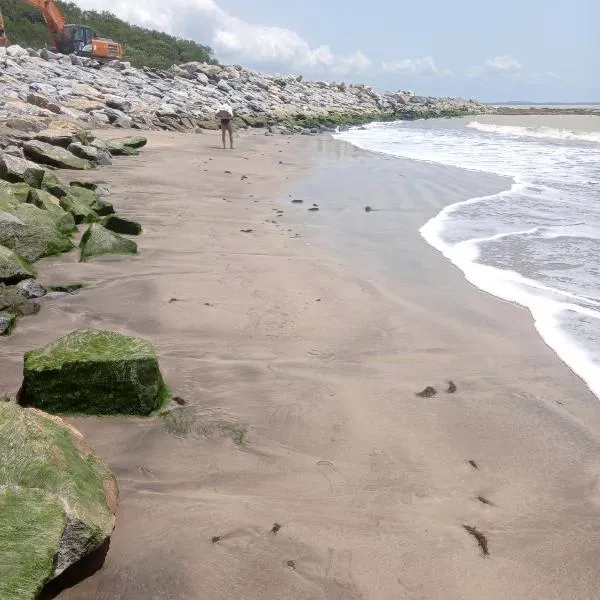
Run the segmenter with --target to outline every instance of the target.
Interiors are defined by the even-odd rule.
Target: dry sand
[[[356,599],[463,600],[591,600],[600,596],[600,414],[597,401],[536,335],[528,312],[479,292],[417,235],[417,228],[445,203],[502,185],[502,181],[448,169],[368,155],[336,142],[313,138],[246,135],[233,152],[220,150],[218,134],[198,136],[153,133],[142,155],[101,171],[119,211],[144,223],[139,256],[78,264],[76,254],[40,264],[43,282],[86,280],[91,287],[64,300],[48,303],[37,317],[22,320],[15,334],[1,345],[0,392],[17,390],[24,352],[79,327],[111,328],[150,339],[157,348],[163,373],[174,394],[188,402],[167,418],[70,418],[115,471],[121,492],[117,524],[103,569],[57,596],[61,600],[352,600]],[[487,537],[490,555],[485,558],[464,525],[475,527]],[[377,258],[377,239],[393,234],[397,243]],[[431,399],[414,395],[429,384],[439,389]],[[365,214],[361,204],[399,209]],[[445,393],[447,377],[457,382],[457,393]],[[303,205],[291,204],[289,194],[308,199]],[[306,212],[313,200],[321,205],[321,212]]]

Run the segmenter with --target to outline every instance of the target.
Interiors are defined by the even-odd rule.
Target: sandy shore
[[[116,208],[144,224],[139,256],[78,264],[76,254],[40,264],[42,282],[87,281],[90,288],[59,302],[48,303],[37,317],[24,320],[2,347],[0,392],[14,392],[20,383],[23,352],[79,327],[111,328],[150,339],[157,348],[163,373],[173,392],[189,403],[167,418],[71,419],[115,472],[121,492],[117,524],[103,569],[60,594],[60,600],[230,600],[479,599],[590,600],[598,596],[600,523],[600,412],[597,401],[536,335],[528,312],[478,291],[418,235],[417,228],[446,203],[501,188],[505,181],[451,169],[370,155],[329,139],[250,135],[239,140],[239,151],[220,151],[215,135],[152,134],[141,157],[124,159],[99,174],[110,184]],[[490,553],[485,559],[464,524],[486,535]],[[414,395],[429,384],[440,390],[432,399]],[[444,392],[449,377],[459,386],[455,395]],[[364,204],[379,209],[365,214]],[[319,212],[306,211],[315,201]],[[292,205],[290,196],[306,200]]]

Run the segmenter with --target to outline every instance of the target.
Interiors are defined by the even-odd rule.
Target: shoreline
[[[600,420],[597,401],[536,335],[524,310],[475,289],[443,256],[420,237],[418,227],[455,197],[501,184],[498,178],[367,153],[326,138],[242,135],[235,153],[218,149],[217,133],[214,137],[151,133],[144,153],[102,170],[120,215],[135,215],[144,227],[139,257],[81,263],[42,258],[42,277],[90,282],[85,290],[24,321],[4,346],[8,351],[0,369],[4,385],[18,384],[21,352],[52,340],[60,329],[92,324],[150,338],[155,345],[167,384],[187,401],[193,428],[185,435],[174,435],[160,418],[68,418],[115,471],[121,491],[116,527],[104,568],[58,596],[61,600],[167,597],[197,599],[199,590],[215,600],[241,597],[247,600],[438,597],[441,589],[448,600],[523,598],[545,600],[593,597],[600,578],[596,573],[597,553],[588,541],[597,534]],[[246,428],[247,440],[241,447],[209,430],[219,422]],[[490,555],[484,562],[464,525],[474,526],[488,536]],[[381,256],[378,239],[395,232],[396,245]],[[414,395],[426,385],[435,385],[439,394],[426,399]],[[459,386],[454,395],[444,393],[447,377]],[[269,532],[274,521],[282,525],[276,536]]]

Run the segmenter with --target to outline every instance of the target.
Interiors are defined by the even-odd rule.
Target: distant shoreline
[[[506,105],[493,105],[489,105],[493,110],[493,114],[506,115],[547,115],[551,114],[566,115],[595,115],[600,116],[600,105],[553,105],[530,105],[526,106]]]

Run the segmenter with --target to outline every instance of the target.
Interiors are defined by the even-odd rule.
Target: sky
[[[130,22],[210,45],[219,61],[226,64],[237,64],[271,73],[300,73],[312,79],[365,83],[379,90],[411,90],[418,94],[472,98],[489,102],[512,101],[600,102],[600,1],[592,0],[505,0],[498,2],[479,0],[409,0],[373,0],[369,2],[350,0],[305,0],[293,2],[277,0],[75,0],[84,9],[107,10]]]

